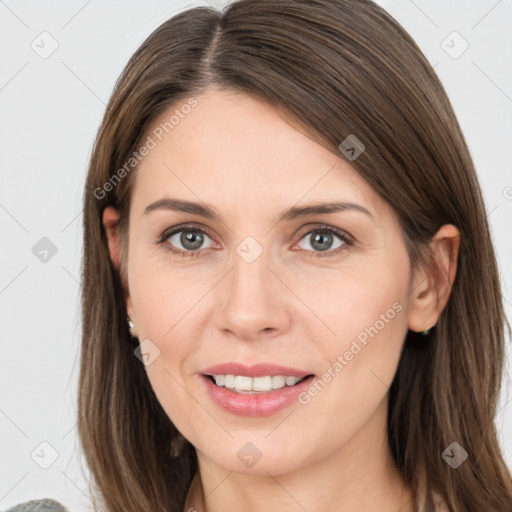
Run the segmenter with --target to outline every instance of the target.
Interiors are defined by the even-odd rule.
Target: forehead
[[[138,165],[134,187],[132,208],[142,211],[149,202],[170,196],[222,205],[228,210],[268,209],[273,205],[287,207],[299,201],[335,201],[342,200],[367,204],[369,208],[386,207],[370,186],[350,165],[343,157],[334,154],[294,126],[272,106],[254,97],[238,92],[214,89],[193,98],[194,102],[187,99],[170,107],[151,123],[142,139],[143,143],[151,138],[154,146]],[[183,105],[195,105],[188,108]]]

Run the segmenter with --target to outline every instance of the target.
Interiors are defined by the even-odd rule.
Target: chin
[[[263,476],[267,477],[269,473],[275,476],[292,472],[308,464],[307,460],[297,459],[297,452],[300,452],[300,446],[293,450],[279,450],[279,446],[274,447],[267,441],[267,448],[258,448],[258,441],[252,442],[248,441],[244,442],[236,443],[237,448],[233,449],[234,443],[229,445],[220,453],[207,453],[203,452],[203,455],[228,471],[255,476]],[[269,434],[266,431],[265,436]]]

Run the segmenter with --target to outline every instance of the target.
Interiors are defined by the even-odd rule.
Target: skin
[[[140,340],[150,339],[160,350],[160,356],[145,368],[151,384],[168,417],[196,448],[200,465],[185,510],[231,511],[296,510],[335,512],[412,510],[411,495],[392,461],[386,437],[388,389],[394,376],[407,329],[420,332],[434,325],[447,301],[455,275],[460,236],[454,225],[443,225],[432,241],[439,267],[412,271],[394,211],[355,171],[347,160],[319,145],[265,103],[239,92],[212,89],[197,97],[198,105],[142,160],[136,173],[130,213],[127,274],[124,278],[126,307]],[[322,376],[359,334],[374,323],[397,302],[403,307],[321,392],[305,405],[298,402],[265,418],[239,417],[219,408],[206,394],[198,375],[205,367],[232,360],[251,364],[263,361],[295,367]],[[189,222],[208,232],[195,257],[180,257],[165,249],[165,243],[186,252],[177,234],[160,245],[154,243],[166,229]],[[352,210],[278,222],[279,214],[288,207],[330,201],[349,201],[365,207],[372,216]],[[224,221],[164,209],[142,215],[148,204],[166,197],[209,203]],[[119,268],[121,242],[116,209],[107,207],[103,219],[113,263]],[[335,234],[324,252],[313,242],[319,225],[333,226],[346,232],[356,241],[335,255],[344,242]],[[264,252],[249,264],[235,250],[245,237],[253,236]],[[239,460],[236,453],[250,440],[263,455],[250,469]],[[146,136],[175,110],[175,105],[152,122]]]

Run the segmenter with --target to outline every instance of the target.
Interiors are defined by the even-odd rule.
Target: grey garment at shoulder
[[[56,501],[48,498],[44,499],[34,500],[27,502],[21,503],[12,507],[4,512],[70,512],[63,505]]]

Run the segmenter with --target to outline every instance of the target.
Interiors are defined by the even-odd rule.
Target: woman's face
[[[387,394],[394,375],[407,329],[412,286],[409,258],[392,208],[353,170],[345,157],[334,155],[291,126],[268,105],[243,94],[212,89],[196,98],[193,108],[173,107],[156,119],[144,137],[150,136],[155,142],[137,168],[130,212],[127,276],[127,309],[145,354],[147,376],[163,408],[180,431],[206,459],[231,471],[280,474],[321,461],[341,449],[356,446],[382,435],[386,414]],[[201,215],[199,211],[172,209],[155,203],[166,199],[197,204],[197,208],[214,212],[214,216]],[[302,208],[342,202],[344,206],[329,212],[299,215]],[[225,386],[217,386],[205,374],[233,375],[247,378],[224,378]],[[289,386],[279,376],[297,377],[315,375],[301,384]],[[248,379],[252,366],[261,364],[285,366],[289,369],[268,366],[259,368],[258,379]],[[256,393],[240,393],[252,386],[261,390],[272,384],[282,389]],[[245,367],[209,370],[211,366],[237,362]],[[180,113],[171,124],[162,129],[177,109]],[[225,388],[236,384],[238,391]]]

